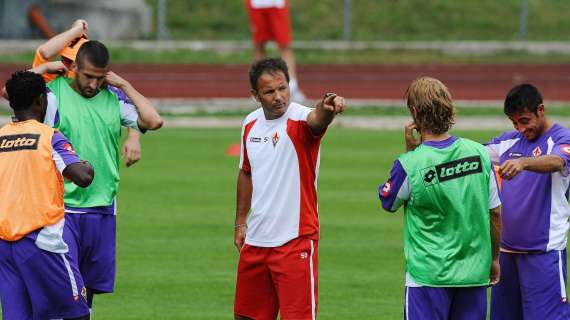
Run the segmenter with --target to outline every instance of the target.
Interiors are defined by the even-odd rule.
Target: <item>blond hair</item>
[[[427,131],[433,134],[442,134],[448,131],[454,123],[455,109],[453,105],[451,95],[447,87],[440,81],[434,78],[428,77],[420,77],[413,81],[405,93],[405,98],[409,109],[419,130]]]

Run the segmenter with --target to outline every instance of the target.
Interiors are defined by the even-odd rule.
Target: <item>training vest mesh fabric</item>
[[[81,188],[70,182],[65,181],[65,204],[72,207],[85,208],[111,205],[118,189],[119,177],[119,145],[121,129],[120,107],[118,98],[111,92],[105,88],[100,90],[97,95],[91,98],[86,98],[77,93],[70,85],[73,79],[59,77],[47,85],[57,98],[59,117],[59,122],[55,125],[68,139],[81,159],[87,160],[93,167],[95,174],[94,178],[90,186],[86,188]]]
[[[414,151],[402,155],[399,159],[407,174],[412,191],[411,196],[405,207],[404,247],[407,271],[417,283],[428,286],[441,287],[459,287],[488,285],[491,260],[492,262],[490,231],[489,202],[489,184],[490,160],[483,146],[473,141],[460,138],[451,145],[442,149],[421,145]]]
[[[53,160],[52,137],[55,130],[34,120],[9,123],[0,129],[0,191],[0,239],[8,241],[17,241],[32,231],[57,222],[64,217],[63,191],[63,179]]]

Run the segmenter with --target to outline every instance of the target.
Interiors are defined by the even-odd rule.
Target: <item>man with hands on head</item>
[[[81,46],[72,67],[76,74],[74,79],[59,77],[48,84],[48,105],[45,123],[57,128],[68,137],[75,147],[78,153],[92,164],[97,174],[91,186],[85,189],[79,189],[69,183],[65,184],[65,197],[66,219],[69,220],[79,240],[69,247],[77,256],[87,289],[88,301],[91,307],[93,293],[109,293],[114,291],[115,265],[116,195],[118,190],[119,174],[119,143],[122,126],[128,127],[142,131],[159,129],[162,125],[162,120],[150,101],[143,96],[127,81],[110,70],[109,55],[106,47],[98,41],[88,41]],[[107,85],[112,85],[121,91],[109,90]],[[45,71],[35,67],[34,71],[41,73]]]
[[[249,73],[251,93],[262,106],[245,117],[242,128],[240,168],[237,180],[237,206],[235,224],[235,244],[240,253],[237,278],[234,314],[236,319],[276,319],[279,312],[281,319],[315,319],[317,311],[319,218],[318,220],[316,185],[319,165],[320,143],[329,125],[337,114],[345,109],[345,98],[329,93],[312,109],[290,101],[289,75],[286,63],[281,59],[262,59],[252,65]]]
[[[82,19],[77,19],[69,29],[53,37],[38,47],[32,64],[32,68],[37,68],[44,64],[50,63],[44,67],[46,72],[42,72],[42,76],[47,84],[59,75],[63,75],[69,78],[75,78],[75,73],[72,66],[76,59],[77,52],[82,45],[87,42],[88,22]],[[127,128],[127,137],[124,142],[121,149],[121,158],[125,158],[125,163],[127,167],[132,165],[139,161],[141,156],[140,135],[136,129],[131,128]],[[61,57],[60,61],[51,61],[58,53]],[[108,88],[112,90],[118,91],[118,88]],[[48,69],[52,72],[47,72]]]
[[[566,285],[566,248],[569,225],[570,209],[567,198],[567,192],[570,181],[569,173],[570,159],[570,131],[559,124],[553,123],[547,118],[542,96],[537,88],[530,84],[522,84],[512,88],[507,95],[504,104],[504,112],[512,122],[515,129],[492,139],[486,146],[492,161],[499,164],[498,173],[502,176],[501,198],[503,203],[502,226],[502,239],[500,248],[501,282],[492,289],[491,304],[491,319],[570,319],[570,310],[567,302]]]
[[[413,119],[405,128],[406,152],[395,160],[388,180],[379,187],[378,193],[384,210],[395,212],[404,204],[405,222],[404,232],[405,276],[405,319],[485,319],[487,308],[486,287],[499,283],[500,277],[498,260],[500,235],[500,201],[491,162],[483,146],[473,141],[450,135],[448,131],[454,123],[455,112],[450,93],[445,85],[435,78],[422,77],[413,81],[406,93],[407,105]],[[415,137],[414,132],[419,132],[420,137]]]

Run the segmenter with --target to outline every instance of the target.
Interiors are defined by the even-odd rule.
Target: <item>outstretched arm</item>
[[[237,192],[236,199],[237,197],[234,239],[234,243],[239,252],[243,246],[247,230],[247,216],[251,207],[251,201],[253,189],[251,173],[240,169],[237,181]]]
[[[328,126],[333,120],[336,115],[344,111],[345,107],[345,102],[344,98],[333,93],[327,93],[321,102],[318,103],[314,111],[309,114],[307,119],[307,123],[311,130],[314,135],[321,135],[326,130]]]
[[[80,37],[87,32],[88,28],[88,24],[86,20],[78,19],[72,25],[69,29],[53,37],[43,44],[38,48],[38,52],[44,60],[49,60],[56,55],[67,45],[76,38]]]
[[[150,101],[136,90],[130,83],[113,72],[109,71],[106,76],[106,83],[122,90],[138,109],[139,117],[138,121],[140,129],[156,130],[163,126],[163,121],[153,105]]]

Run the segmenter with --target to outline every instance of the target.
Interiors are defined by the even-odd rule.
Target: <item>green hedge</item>
[[[395,41],[418,40],[517,40],[519,30],[520,0],[468,0],[464,1],[450,0],[352,0],[353,8],[353,16],[352,35],[354,40],[384,40]],[[167,0],[167,25],[173,39],[183,39],[242,40],[249,39],[248,19],[243,0]],[[343,39],[343,10],[344,0],[290,0],[295,38],[305,40],[330,40]],[[567,17],[570,10],[570,1],[554,0],[528,0],[528,40],[570,40],[570,21]],[[155,9],[157,0],[147,0]]]

